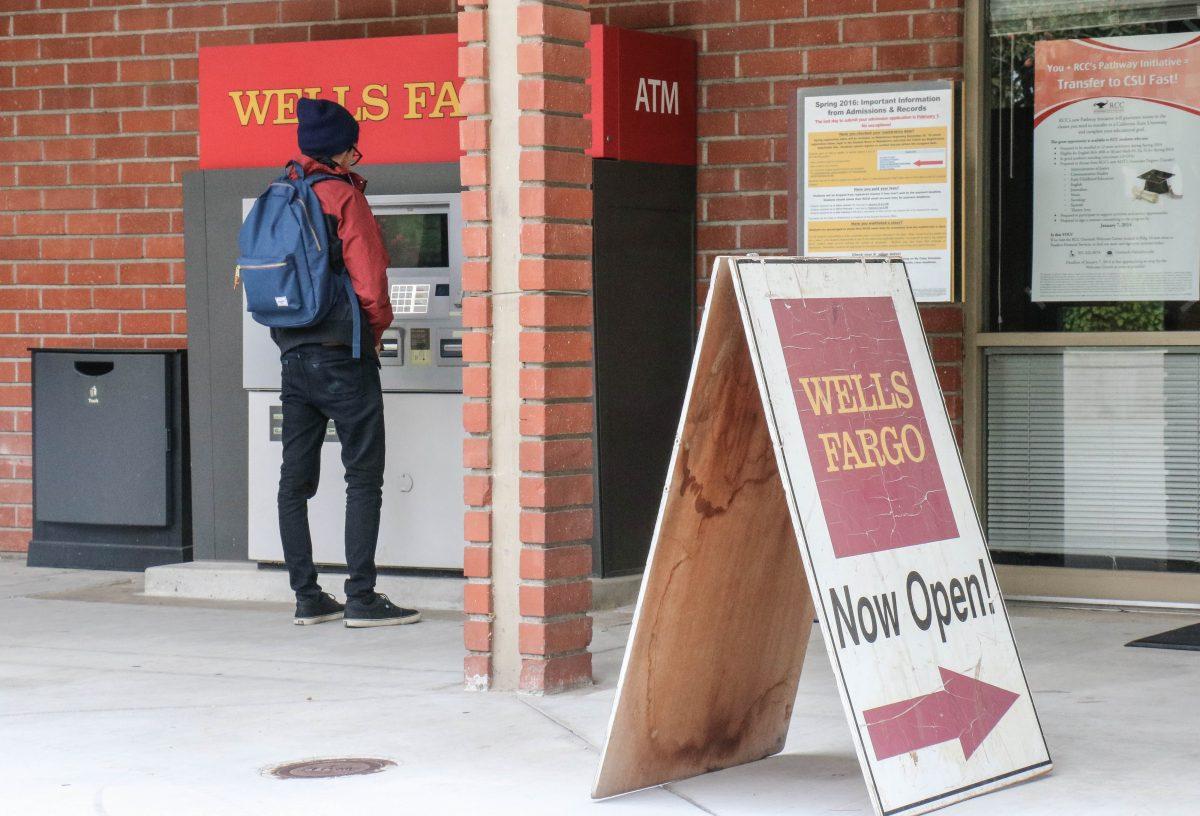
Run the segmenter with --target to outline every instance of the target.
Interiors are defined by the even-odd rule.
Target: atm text
[[[641,77],[639,81],[638,90],[635,102],[635,111],[679,115],[679,83],[660,79]]]

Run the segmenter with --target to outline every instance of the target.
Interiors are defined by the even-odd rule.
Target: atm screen
[[[377,215],[376,220],[381,229],[390,258],[392,267],[400,268],[449,267],[448,216],[444,213],[395,213]]]

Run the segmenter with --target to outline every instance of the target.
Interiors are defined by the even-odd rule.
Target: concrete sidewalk
[[[785,752],[761,762],[597,804],[588,799],[629,623],[630,609],[598,614],[594,647],[597,685],[547,699],[461,691],[461,619],[452,613],[435,613],[418,626],[352,632],[337,625],[293,627],[286,605],[166,601],[139,595],[140,577],[123,574],[30,569],[15,559],[1,559],[0,578],[0,812],[30,816],[216,816],[360,813],[623,816],[627,814],[842,814],[871,813],[819,633],[813,636]],[[1057,768],[1051,777],[954,806],[954,816],[1193,816],[1200,811],[1196,737],[1200,730],[1200,653],[1123,648],[1127,640],[1193,622],[1198,616],[1013,607],[1014,627]],[[374,775],[328,780],[275,780],[260,773],[265,767],[302,759],[341,756],[384,757],[397,765]]]

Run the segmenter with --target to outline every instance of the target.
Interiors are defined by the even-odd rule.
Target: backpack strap
[[[352,311],[353,336],[352,341],[352,355],[356,360],[362,356],[361,345],[361,306],[349,275],[347,272],[342,278]]]
[[[352,346],[353,356],[356,360],[361,357],[361,305],[348,272],[348,267],[343,263],[345,273],[341,275],[352,313],[353,333]],[[352,184],[348,178],[336,175],[318,172],[301,177],[311,185],[327,180],[341,179]]]
[[[341,180],[352,185],[354,184],[348,177],[337,175],[317,172],[309,175],[305,178],[312,184],[327,180]]]
[[[302,180],[307,178],[302,165],[294,160],[290,160],[284,165],[283,172],[279,180],[291,180],[290,176],[290,172],[294,169],[297,179]]]

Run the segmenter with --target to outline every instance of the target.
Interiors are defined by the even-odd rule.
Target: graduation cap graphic
[[[1145,182],[1144,188],[1146,192],[1161,194],[1170,194],[1171,190],[1168,180],[1175,175],[1173,173],[1157,170],[1150,170],[1137,177]]]

